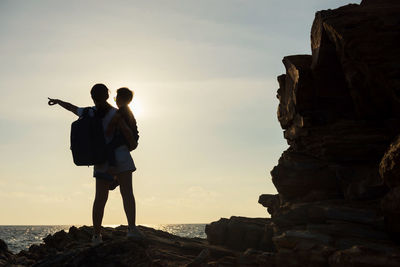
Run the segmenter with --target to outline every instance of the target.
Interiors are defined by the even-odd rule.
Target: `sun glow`
[[[135,117],[136,118],[140,117],[139,118],[143,117],[143,111],[142,106],[139,101],[134,98],[132,102],[128,105],[132,112]],[[113,107],[118,108],[115,102],[115,100],[112,104]]]
[[[129,106],[133,113],[135,117],[135,118],[142,117],[143,115],[143,111],[142,107],[140,103],[140,101],[138,101],[138,100],[134,98],[132,102],[129,105]]]
[[[132,111],[136,119],[137,117],[142,118],[145,114],[142,103],[138,97],[136,95],[134,90],[134,96],[130,104],[128,105],[129,107]],[[113,100],[111,101],[110,102],[113,107],[118,108],[115,101],[116,92],[113,92],[113,94],[110,94],[113,96]],[[128,88],[130,88],[129,86]]]

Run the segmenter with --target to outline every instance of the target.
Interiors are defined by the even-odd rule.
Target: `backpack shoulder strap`
[[[81,117],[86,117],[88,114],[90,108],[88,107],[87,107],[83,109]]]
[[[96,114],[96,110],[92,107],[87,107],[83,109],[81,117],[83,117],[92,116]],[[91,112],[92,114],[89,113]]]

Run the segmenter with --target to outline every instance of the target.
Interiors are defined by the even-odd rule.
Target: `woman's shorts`
[[[129,171],[133,173],[136,169],[134,162],[130,154],[130,152],[127,146],[123,145],[115,149],[115,166],[111,166],[107,163],[102,164],[94,166],[94,170],[93,177],[101,179],[113,180],[115,175],[117,175],[120,173]]]

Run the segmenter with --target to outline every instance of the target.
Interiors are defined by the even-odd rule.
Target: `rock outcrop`
[[[266,194],[259,197],[259,203],[268,209],[272,219],[264,219],[266,230],[258,236],[271,237],[273,244],[265,248],[256,243],[239,246],[235,239],[244,232],[227,231],[230,221],[224,219],[208,226],[214,230],[207,232],[209,241],[229,247],[243,249],[250,247],[269,252],[268,265],[276,266],[400,266],[400,136],[400,85],[400,55],[398,47],[400,40],[400,2],[393,0],[364,0],[360,5],[352,4],[335,9],[317,12],[311,31],[311,55],[286,56],[283,61],[287,73],[278,77],[279,87],[277,95],[279,102],[277,116],[289,146],[283,153],[278,164],[271,172],[272,180],[279,194],[275,195]],[[251,224],[243,219],[241,229]]]
[[[8,250],[8,246],[7,245],[4,241],[0,239],[0,266],[6,266],[8,263],[13,261],[14,259],[14,255]]]
[[[205,231],[207,235],[207,239],[210,244],[222,246],[239,251],[244,251],[249,248],[265,251],[273,251],[274,249],[272,241],[272,236],[273,232],[269,220],[264,218],[254,218],[236,217],[234,216],[229,219],[223,218],[206,226]]]
[[[279,100],[278,119],[284,131],[284,136],[290,146],[282,155],[277,166],[271,172],[272,180],[279,194],[260,196],[259,203],[266,207],[271,215],[271,227],[274,231],[272,239],[276,249],[272,260],[278,266],[400,266],[400,152],[400,139],[395,139],[400,133],[400,53],[397,47],[400,40],[400,1],[368,0],[359,5],[351,4],[337,9],[317,12],[311,31],[311,41],[312,55],[287,56],[282,60],[287,73],[278,77],[280,87],[277,96]]]
[[[161,231],[146,227],[138,226],[145,235],[147,240],[137,241],[126,238],[127,227],[103,228],[103,243],[95,246],[91,245],[92,227],[83,226],[79,228],[71,227],[68,232],[62,231],[46,237],[43,244],[33,245],[26,251],[22,251],[15,255],[8,251],[5,243],[0,240],[0,266],[35,266],[39,267],[70,266],[162,266],[199,266],[206,264],[210,266],[221,266],[218,264],[224,264],[229,266],[236,265],[239,261],[246,262],[250,260],[238,252],[217,246],[209,245],[206,240],[198,238],[183,238]]]

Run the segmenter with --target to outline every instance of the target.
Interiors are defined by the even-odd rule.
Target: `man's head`
[[[102,84],[98,83],[100,84],[95,84],[92,88],[90,92],[91,94],[91,96],[96,106],[100,104],[100,105],[106,103],[106,102],[109,97],[109,91],[107,87],[103,84]]]
[[[118,107],[124,106],[129,104],[132,101],[134,93],[132,91],[125,87],[124,87],[117,89],[116,103]]]

